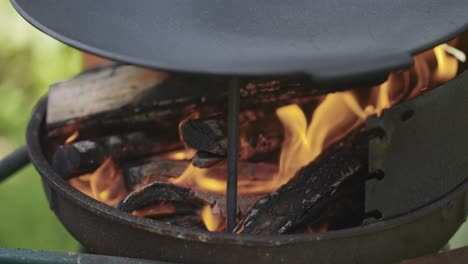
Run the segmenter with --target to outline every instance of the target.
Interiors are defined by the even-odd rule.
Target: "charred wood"
[[[368,145],[365,134],[360,129],[345,139],[332,145],[316,159],[298,171],[292,179],[273,193],[259,200],[249,211],[246,216],[236,227],[235,232],[240,232],[252,234],[281,234],[293,232],[295,228],[302,225],[306,222],[314,222],[314,217],[319,217],[329,203],[337,194],[339,189],[348,181],[352,179],[364,179],[367,174]]]
[[[227,140],[225,136],[225,131],[226,125],[223,119],[214,120],[214,119],[201,120],[197,119],[198,120],[192,119],[193,120],[188,120],[181,125],[181,136],[186,144],[191,148],[222,156],[226,155],[227,151]]]
[[[335,230],[354,227],[360,225],[366,217],[364,205],[365,203],[365,181],[362,179],[354,179],[343,182],[343,184],[330,199],[324,199],[315,206],[304,215],[303,225],[299,225],[291,231],[295,233],[304,233],[304,230],[308,231],[319,230],[325,226],[327,230]]]
[[[193,196],[189,189],[177,186],[169,183],[154,182],[138,190],[131,193],[119,203],[116,207],[121,210],[127,212],[132,212],[150,205],[159,204],[162,202],[181,203],[186,203],[193,206],[194,208],[198,208],[202,207],[205,203],[201,200]]]
[[[184,203],[185,207],[184,213],[189,208],[193,208],[193,211],[196,211],[204,205],[209,205],[213,208],[213,212],[218,215],[222,216],[226,216],[225,207],[225,195],[193,189],[181,187],[170,183],[160,182],[153,182],[131,193],[115,207],[126,212],[133,212],[149,206],[161,205],[163,203],[178,204],[180,208]],[[239,197],[238,203],[240,212],[245,212],[257,201],[260,196],[256,195],[248,195]],[[172,214],[177,214],[177,209]],[[147,213],[139,213],[142,214],[149,214]]]
[[[279,152],[283,137],[281,124],[273,112],[268,113],[248,111],[243,113],[240,119],[239,160],[246,160],[257,161],[268,157],[270,158]],[[200,151],[192,163],[196,167],[206,168],[220,160],[227,154],[227,132],[228,128],[224,117],[220,116],[214,116],[206,119],[196,119],[188,120],[181,125],[180,133],[182,138],[187,146]],[[210,153],[215,155],[210,157]]]
[[[227,216],[226,207],[226,197],[224,194],[220,194],[211,192],[207,192],[202,190],[197,190],[196,188],[191,190],[194,191],[194,196],[205,201],[211,205],[212,211],[213,214],[221,216]],[[250,194],[248,195],[239,195],[237,199],[238,215],[239,217],[243,217],[247,212],[255,203],[258,199],[262,197],[262,195]]]
[[[135,158],[150,154],[154,154],[169,151],[181,147],[181,145],[176,135],[159,136],[158,138],[153,137],[144,132],[135,132],[127,134],[109,136],[91,140],[84,140],[65,145],[59,146],[55,152],[52,161],[54,169],[65,179],[67,179],[87,173],[92,172],[98,168],[106,158],[110,156],[115,160],[121,161]]]
[[[187,228],[195,229],[206,230],[206,229],[200,216],[198,215],[185,215],[181,216],[177,215],[171,215],[173,216],[169,216],[154,218],[157,220],[173,226],[177,226]]]
[[[203,222],[200,216],[200,208],[194,206],[186,203],[171,202],[167,201],[163,201],[158,204],[153,205],[149,206],[133,211],[132,214],[136,216],[148,218],[156,220],[159,222],[161,222],[175,226],[179,226],[189,228],[194,228],[202,230],[205,230]]]
[[[199,150],[196,154],[192,160],[193,167],[194,166],[200,168],[209,168],[225,160],[227,156],[223,156],[214,154],[204,151]]]
[[[179,177],[186,170],[189,165],[189,161],[168,160],[155,158],[147,161],[137,163],[131,162],[123,164],[123,172],[125,185],[128,190],[133,191],[137,190],[153,182],[162,182],[169,183],[171,179]]]

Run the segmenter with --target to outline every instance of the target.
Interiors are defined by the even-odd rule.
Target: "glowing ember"
[[[316,227],[312,227],[310,226],[306,227],[305,232],[306,233],[310,234],[317,233],[322,233],[327,232],[329,228],[328,229],[328,224],[324,223]]]
[[[75,131],[73,134],[66,139],[65,144],[69,144],[75,141],[79,136],[79,131]]]
[[[195,150],[191,149],[185,149],[183,150],[179,150],[166,153],[160,156],[161,159],[178,160],[190,160],[195,156],[196,152]]]

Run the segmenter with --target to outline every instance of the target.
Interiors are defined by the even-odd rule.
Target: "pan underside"
[[[423,5],[417,1],[334,0],[298,1],[249,1],[245,0],[232,2],[203,0],[193,1],[176,0],[168,1],[141,0],[137,2],[129,2],[125,0],[79,1],[44,0],[11,0],[18,12],[27,20],[39,29],[63,42],[83,50],[119,61],[160,69],[198,73],[230,75],[253,75],[306,74],[318,83],[329,84],[373,79],[382,80],[390,71],[407,67],[413,63],[410,56],[442,43],[462,32],[468,27],[468,6],[464,0],[426,0]]]

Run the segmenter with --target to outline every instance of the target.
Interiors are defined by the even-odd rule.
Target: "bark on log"
[[[282,234],[291,232],[306,221],[311,221],[311,215],[319,216],[321,210],[327,203],[326,201],[332,199],[339,189],[345,182],[355,178],[364,178],[367,174],[368,144],[364,133],[358,130],[344,140],[333,145],[314,161],[304,167],[287,183],[271,194],[259,200],[250,210],[245,218],[236,226],[235,231],[239,233],[260,234]]]
[[[135,132],[127,134],[109,136],[92,140],[84,140],[61,146],[55,151],[52,161],[54,169],[65,179],[69,179],[73,177],[92,172],[98,168],[107,157],[111,156],[114,160],[119,161],[131,159],[151,154],[155,154],[172,150],[182,147],[177,135],[161,135],[157,138],[150,135],[144,132]]]
[[[95,137],[97,131],[101,133],[120,133],[137,128],[142,129],[155,126],[159,129],[167,128],[172,129],[181,120],[196,112],[226,112],[227,90],[229,79],[220,77],[184,74],[169,74],[126,65],[113,65],[84,73],[72,79],[51,86],[49,95],[47,123],[50,137],[61,137],[69,135],[78,129],[84,138]],[[291,76],[280,77],[276,80],[266,79],[243,79],[241,83],[241,109],[254,109],[260,106],[264,109],[273,110],[280,106],[293,103],[301,104],[313,102],[316,95],[336,90],[335,88],[325,89],[316,89],[308,77]]]

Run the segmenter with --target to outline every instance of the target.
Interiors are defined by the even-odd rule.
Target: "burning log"
[[[144,207],[140,209],[134,210],[132,214],[137,216],[156,219],[156,218],[160,218],[168,216],[192,215],[198,214],[198,209],[192,205],[185,203],[176,202],[160,201],[160,203]]]
[[[239,160],[258,160],[267,156],[270,156],[279,151],[283,138],[281,122],[276,118],[274,113],[267,113],[261,112],[261,115],[253,112],[245,113],[241,116],[239,147]],[[216,163],[225,158],[227,151],[227,125],[223,116],[216,116],[205,119],[194,119],[188,120],[181,125],[181,136],[187,146],[199,150],[199,152],[193,160],[192,164],[197,167],[206,168]]]
[[[202,171],[196,168],[195,171],[187,173],[190,164],[188,161],[162,160],[155,158],[140,165],[128,164],[124,166],[123,171],[125,183],[128,189],[133,191],[146,188],[145,186],[154,182],[165,183],[171,182],[175,179],[184,174],[188,178],[192,177],[202,176],[202,179],[195,179],[194,182],[183,182],[178,184],[191,190],[192,196],[214,207],[219,215],[226,215],[225,208],[225,197],[224,193],[225,183],[225,178],[227,174],[227,168],[226,164],[220,164]],[[276,165],[263,163],[256,163],[240,162],[239,167],[239,187],[247,191],[256,184],[262,185],[262,181],[266,184],[270,181],[278,169]],[[264,193],[256,193],[252,190],[250,194],[240,192],[238,199],[238,205],[240,214],[245,213]],[[221,187],[221,189],[205,189],[197,184],[205,178],[216,185]]]
[[[158,157],[154,157],[141,164],[128,163],[123,166],[123,171],[126,188],[130,190],[136,190],[152,182],[169,182],[175,179],[180,179],[181,174],[188,180],[179,184],[192,188],[197,188],[197,182],[208,179],[212,182],[216,182],[222,184],[222,189],[208,189],[208,191],[220,193],[224,192],[224,185],[227,173],[227,165],[224,163],[216,165],[207,169],[190,168],[190,161],[161,159]],[[278,170],[278,165],[267,163],[261,163],[245,162],[241,161],[238,165],[238,182],[240,194],[245,194],[245,192],[249,192],[248,187],[260,183],[267,183],[271,181]],[[264,194],[269,191],[264,189],[264,192],[258,194]],[[249,193],[255,193],[254,190]]]
[[[228,79],[219,77],[182,74],[169,74],[126,65],[113,65],[94,70],[85,72],[70,80],[59,83],[52,86],[49,93],[47,123],[49,130],[49,136],[57,138],[66,137],[79,129],[82,138],[87,138],[99,136],[110,133],[124,133],[130,130],[151,128],[156,129],[168,129],[177,128],[176,120],[180,120],[197,112],[226,112],[227,91],[222,87],[228,87]],[[260,79],[252,81],[243,80],[241,86],[241,109],[254,109],[260,105],[265,108],[273,110],[280,106],[292,103],[300,104],[314,102],[318,94],[330,91],[315,89],[308,77],[294,77],[283,77],[276,80]]]
[[[158,204],[162,202],[181,203],[189,204],[195,208],[201,208],[205,203],[204,201],[194,196],[190,189],[185,188],[174,185],[168,183],[154,182],[138,190],[131,193],[119,203],[116,207],[121,210],[127,212],[132,212],[136,210],[141,209],[147,206]]]
[[[170,183],[160,182],[153,182],[131,193],[118,204],[116,208],[126,212],[132,212],[140,210],[148,206],[157,206],[165,203],[169,203],[174,206],[179,205],[178,209],[174,207],[174,211],[168,214],[175,214],[183,212],[194,213],[206,205],[211,206],[216,214],[220,216],[225,216],[225,198],[224,194],[219,194],[202,191],[195,189],[181,187]],[[239,208],[240,212],[246,212],[250,206],[254,204],[260,196],[250,195],[246,196],[239,196]],[[147,212],[146,212],[144,213],[135,213],[144,216],[152,214]],[[161,211],[155,211],[154,215],[161,215]],[[186,206],[183,211],[180,208],[180,207]]]
[[[200,216],[200,207],[189,204],[185,202],[184,203],[178,202],[174,202],[164,200],[159,202],[159,203],[144,207],[133,211],[132,214],[136,216],[154,219],[167,224],[189,228],[194,228],[204,230],[204,226],[202,218]]]
[[[115,160],[126,160],[146,155],[169,151],[181,147],[181,145],[176,135],[156,138],[151,136],[144,132],[134,132],[128,134],[108,136],[92,140],[84,140],[65,145],[59,146],[55,152],[52,161],[54,169],[65,179],[67,179],[94,171],[103,163],[106,158],[110,156]]]
[[[186,170],[188,166],[188,161],[168,160],[159,160],[150,160],[141,164],[135,164],[131,162],[123,165],[123,172],[125,184],[126,188],[131,191],[134,191],[144,187],[148,184],[154,182],[163,182],[168,183],[172,179],[179,177]]]
[[[314,221],[339,192],[340,188],[350,181],[356,179],[363,179],[367,174],[368,145],[362,132],[354,132],[354,134],[339,142],[332,145],[316,159],[298,171],[292,179],[273,193],[259,200],[249,211],[244,219],[236,227],[234,231],[252,234],[282,234],[291,232],[306,221],[309,223]]]

